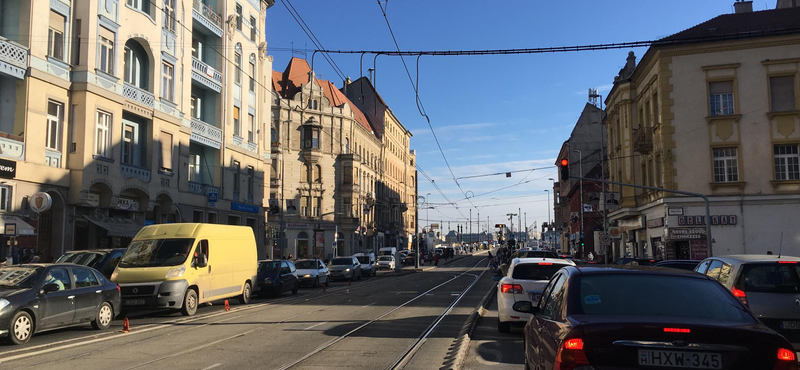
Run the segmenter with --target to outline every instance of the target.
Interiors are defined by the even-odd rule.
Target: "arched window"
[[[309,172],[310,170],[309,165],[304,163],[303,166],[303,170],[301,176],[301,182],[306,183],[310,182],[309,181]]]
[[[315,165],[314,168],[314,172],[313,176],[314,182],[319,183],[321,183],[321,166],[319,165]]]
[[[297,255],[293,257],[298,257],[302,255],[306,255],[310,253],[309,249],[308,251],[309,245],[308,236],[306,232],[302,231],[297,234],[296,243],[297,243],[296,248]]]
[[[125,43],[124,52],[124,81],[127,83],[144,90],[150,91],[149,85],[150,69],[148,56],[143,46],[137,41],[130,39]]]
[[[344,154],[349,154],[349,149],[350,143],[349,138],[345,138],[344,145]]]

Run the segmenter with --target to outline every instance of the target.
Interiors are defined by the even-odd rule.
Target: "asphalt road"
[[[0,345],[0,369],[56,369],[75,368],[88,369],[338,369],[351,368],[374,369],[430,369],[451,368],[454,362],[454,342],[466,319],[493,284],[490,272],[486,272],[487,262],[484,253],[474,256],[464,256],[440,263],[440,267],[423,271],[383,272],[378,277],[354,282],[335,282],[327,289],[301,289],[299,294],[261,300],[255,299],[248,306],[231,301],[231,312],[226,312],[221,302],[209,307],[201,307],[195,317],[184,317],[174,311],[130,315],[131,332],[121,334],[122,321],[117,319],[108,331],[94,331],[87,325],[37,334],[24,346]]]
[[[476,326],[471,339],[469,350],[463,368],[467,370],[489,369],[496,370],[519,370],[523,368],[524,354],[524,346],[523,327],[512,325],[510,333],[500,333],[497,328],[498,324],[497,313],[497,299],[495,294],[492,298],[485,314]]]

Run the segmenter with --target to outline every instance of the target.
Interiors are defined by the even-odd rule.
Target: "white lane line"
[[[304,329],[302,330],[307,331],[314,328],[327,323],[329,322],[321,322],[316,324],[315,324]]]
[[[218,367],[222,365],[221,363],[217,363],[217,364],[212,365],[201,370],[208,370]]]
[[[379,302],[374,302],[369,304],[368,304],[361,307],[361,308],[365,308],[376,304]]]

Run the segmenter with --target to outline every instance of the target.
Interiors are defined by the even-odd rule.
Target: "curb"
[[[495,294],[497,289],[496,283],[487,293],[478,305],[470,315],[462,328],[456,341],[458,345],[455,361],[454,369],[462,369],[469,350],[470,341],[475,328],[482,318],[488,312],[486,308]]]

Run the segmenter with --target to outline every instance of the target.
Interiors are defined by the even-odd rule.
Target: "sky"
[[[472,232],[478,231],[478,212],[485,231],[487,216],[491,225],[508,222],[508,213],[523,212],[522,222],[530,227],[553,218],[545,189],[552,189],[550,178],[558,179],[554,165],[559,149],[568,138],[587,100],[587,90],[594,87],[605,97],[630,50],[641,58],[646,48],[525,55],[421,57],[419,64],[419,96],[441,146],[441,153],[427,122],[417,109],[414,91],[399,57],[378,57],[374,82],[378,91],[404,126],[412,132],[411,148],[417,151],[417,165],[434,180],[442,194],[423,176],[419,176],[419,195],[426,197],[419,212],[419,226],[440,222],[445,232],[467,222],[472,209]],[[381,0],[401,50],[461,50],[547,47],[651,40],[671,35],[721,14],[732,13],[734,0],[652,0],[558,1],[394,0]],[[273,69],[283,71],[296,48],[294,56],[310,59],[315,47],[285,7],[291,3],[325,48],[331,50],[396,50],[377,0],[276,0],[266,17],[267,52],[274,57]],[[368,68],[373,68],[373,57],[366,56],[360,72],[359,55],[331,54],[336,66],[353,79],[369,74]],[[318,53],[313,66],[319,78],[330,80],[341,88],[342,80]],[[508,178],[504,175],[459,180],[460,190],[453,178],[520,170]],[[754,3],[754,11],[775,7],[775,0]],[[416,58],[405,59],[412,76],[416,79]]]

